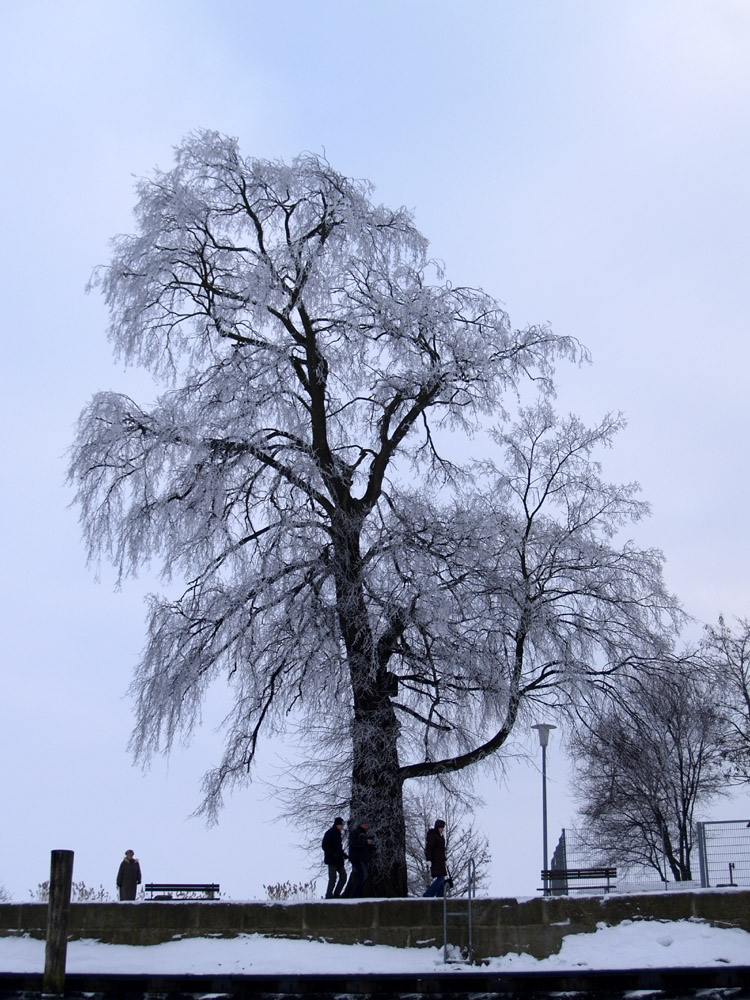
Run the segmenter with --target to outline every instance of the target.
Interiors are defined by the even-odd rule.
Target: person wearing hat
[[[430,871],[433,881],[424,893],[425,897],[444,897],[447,873],[446,852],[446,846],[444,837],[445,821],[438,818],[435,822],[434,827],[427,832],[425,848],[425,859],[430,862]]]
[[[364,887],[368,877],[368,865],[374,849],[372,839],[368,838],[369,820],[362,820],[356,828],[350,833],[349,842],[349,858],[352,868],[351,888],[348,894],[352,897],[360,897],[364,895]]]
[[[116,882],[119,893],[119,897],[120,901],[132,901],[136,899],[137,887],[141,882],[141,872],[138,860],[134,858],[134,852],[131,850],[126,850],[124,859],[121,863],[118,872]]]
[[[343,851],[342,834],[344,823],[343,817],[336,817],[331,828],[326,831],[322,841],[322,847],[324,854],[324,862],[328,868],[328,882],[325,899],[340,897],[346,883],[346,872],[344,861],[349,856]]]

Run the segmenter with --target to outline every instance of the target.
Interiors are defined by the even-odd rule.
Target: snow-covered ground
[[[74,941],[68,945],[67,970],[72,973],[230,974],[371,973],[400,973],[444,971],[442,948],[398,948],[381,946],[345,945],[248,935],[230,939],[206,938],[184,939],[158,945],[138,947],[104,944],[90,940]],[[510,954],[492,959],[484,970],[513,972],[572,969],[623,969],[750,964],[750,934],[740,929],[713,927],[697,920],[671,922],[649,921],[627,921],[615,927],[602,926],[594,933],[567,936],[559,954],[540,961],[528,955]],[[42,972],[44,963],[44,942],[25,937],[0,939],[0,972]],[[462,970],[467,966],[450,965],[447,970]]]

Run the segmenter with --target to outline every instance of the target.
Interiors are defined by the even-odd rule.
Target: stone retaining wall
[[[338,901],[281,904],[275,903],[208,901],[112,903],[73,903],[70,911],[69,939],[90,938],[109,943],[149,945],[186,937],[232,937],[242,934],[257,933],[276,937],[412,947],[443,945],[443,905],[441,900],[417,899]],[[475,955],[480,958],[521,951],[542,959],[559,951],[565,935],[595,931],[600,923],[611,925],[638,919],[669,920],[700,919],[717,926],[739,927],[750,932],[750,890],[696,890],[630,895],[548,897],[528,900],[504,899],[478,899],[473,903],[473,934]],[[0,936],[26,934],[43,939],[46,929],[46,903],[0,904]],[[449,917],[449,942],[464,947],[468,937],[467,919]],[[466,912],[466,900],[451,900],[449,910]]]

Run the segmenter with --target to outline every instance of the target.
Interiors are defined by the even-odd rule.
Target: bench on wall
[[[543,869],[540,875],[545,885],[537,891],[542,891],[547,895],[555,894],[562,895],[574,890],[596,890],[609,892],[616,887],[617,867],[601,867],[561,869]],[[584,882],[595,884],[575,885],[569,886],[568,882]]]
[[[144,884],[144,890],[152,900],[159,899],[173,899],[173,893],[178,893],[182,899],[218,899],[220,894],[220,885],[216,883],[152,883]]]

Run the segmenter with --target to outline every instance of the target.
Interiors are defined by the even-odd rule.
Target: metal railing
[[[468,879],[467,902],[466,910],[452,911],[448,909],[451,887],[448,880],[445,886],[443,898],[443,921],[444,937],[443,958],[444,964],[473,962],[473,919],[472,904],[476,894],[476,867],[473,857],[468,860]],[[449,958],[448,923],[448,917],[459,917],[468,921],[468,942],[466,958],[457,959]]]
[[[599,848],[573,829],[564,829],[552,858],[551,869],[560,869],[601,865],[616,865],[618,870],[617,892],[641,892],[696,888],[750,887],[750,821],[746,819],[696,822],[692,860],[693,881],[676,881],[669,877],[663,878],[655,868],[626,862],[605,848]],[[551,894],[566,892],[567,888],[561,879],[559,884],[551,883]],[[668,865],[664,862],[664,872],[669,874]]]

